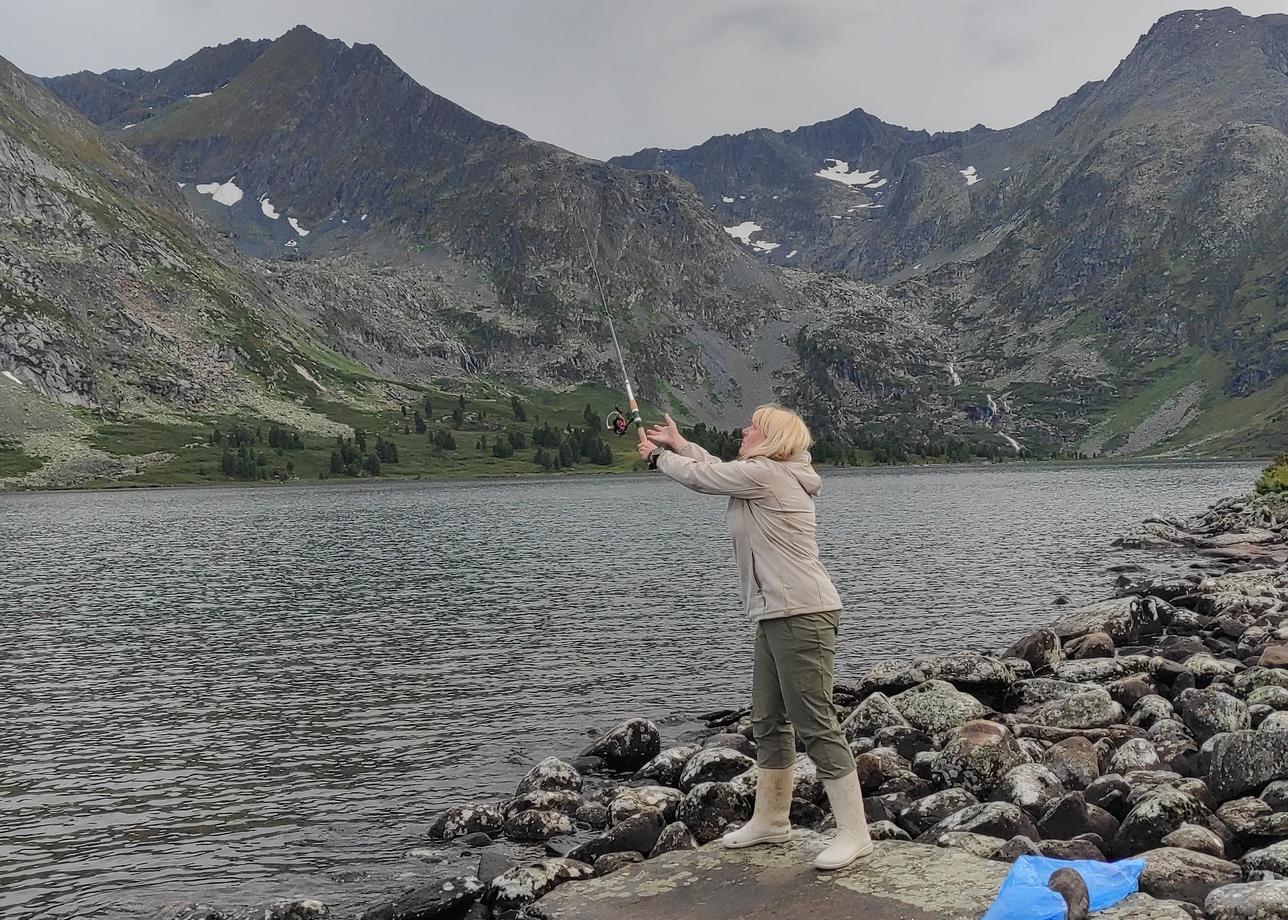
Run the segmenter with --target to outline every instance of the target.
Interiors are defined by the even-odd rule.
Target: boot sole
[[[733,843],[729,843],[722,841],[722,846],[726,849],[740,849],[763,844],[769,844],[788,843],[792,840],[791,832],[778,835],[761,837],[747,842]]]
[[[874,846],[870,843],[866,848],[857,853],[850,859],[842,863],[836,864],[821,864],[817,861],[814,862],[814,867],[821,871],[834,871],[843,868],[855,862],[872,854],[874,850]]]

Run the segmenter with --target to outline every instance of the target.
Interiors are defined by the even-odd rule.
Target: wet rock
[[[536,764],[521,780],[516,790],[516,796],[521,796],[529,792],[565,790],[579,793],[582,789],[582,777],[571,765],[555,757],[549,757]]]
[[[1203,805],[1187,794],[1167,786],[1160,786],[1132,807],[1122,822],[1111,844],[1112,853],[1117,857],[1130,856],[1157,848],[1164,837],[1188,823],[1202,822],[1209,813]]]
[[[911,837],[907,831],[890,821],[879,821],[869,824],[869,833],[874,841],[888,840],[911,841]]]
[[[1038,673],[1052,668],[1062,660],[1061,642],[1054,630],[1048,627],[1035,631],[1014,644],[1004,652],[1003,658],[1018,658],[1025,661]]]
[[[146,920],[230,920],[224,913],[212,907],[192,902],[175,902],[164,905],[147,916]]]
[[[986,802],[964,808],[938,822],[930,829],[917,837],[918,842],[934,842],[943,834],[952,831],[964,831],[1008,839],[1019,834],[1036,840],[1039,835],[1032,821],[1024,811],[1011,803],[997,802]]]
[[[1242,876],[1239,866],[1222,858],[1182,848],[1162,847],[1141,853],[1146,865],[1139,878],[1140,890],[1157,898],[1178,900],[1201,905],[1212,890],[1240,880]]]
[[[900,714],[914,727],[933,734],[947,731],[988,714],[989,710],[974,697],[960,691],[947,682],[931,679],[897,695],[891,701]]]
[[[989,859],[1005,844],[1004,840],[996,837],[972,832],[950,831],[939,835],[933,842],[940,847],[961,849],[980,858]]]
[[[254,907],[244,911],[236,911],[228,920],[325,920],[331,916],[330,910],[323,902],[313,899],[293,899],[278,901]],[[476,880],[462,877],[438,884],[443,886],[456,882],[463,883],[467,881],[475,884]],[[446,916],[446,913],[430,914],[430,916]]]
[[[1182,848],[1221,858],[1225,857],[1224,840],[1207,827],[1195,824],[1185,823],[1177,830],[1165,836],[1161,842],[1164,847]]]
[[[602,855],[594,861],[595,877],[601,877],[609,874],[628,865],[642,863],[646,857],[637,852],[630,851],[626,852],[615,852]]]
[[[1101,728],[1125,721],[1126,714],[1122,706],[1114,702],[1105,689],[1095,689],[1082,692],[1035,707],[1027,716],[1035,724],[1074,729]]]
[[[1127,800],[1131,791],[1131,787],[1120,774],[1110,774],[1098,778],[1089,784],[1085,792],[1086,801],[1103,809],[1121,820],[1127,810]]]
[[[564,883],[593,877],[595,873],[592,865],[565,858],[552,858],[532,866],[518,867],[507,871],[494,878],[488,887],[485,898],[495,912],[519,908],[534,901]]]
[[[661,786],[678,787],[681,774],[687,761],[700,749],[697,745],[681,745],[667,748],[659,753],[636,771],[632,779],[638,781],[648,781]]]
[[[585,803],[580,794],[566,790],[552,791],[539,790],[521,795],[504,806],[501,814],[506,818],[523,811],[536,809],[543,810],[556,811],[572,816]]]
[[[664,853],[681,850],[690,850],[697,849],[698,844],[688,827],[683,822],[677,821],[666,825],[653,848],[648,854],[648,858],[654,858]]]
[[[677,808],[684,795],[677,789],[661,786],[643,786],[628,789],[615,798],[609,807],[609,821],[613,824],[619,823],[627,818],[646,810],[660,811],[665,819],[673,819]]]
[[[744,754],[728,748],[705,748],[693,755],[684,766],[680,779],[680,789],[686,792],[702,783],[713,782],[726,782],[750,769],[755,768],[755,761]]]
[[[908,726],[908,722],[885,694],[878,691],[865,698],[843,722],[841,727],[849,739],[874,736],[880,729],[891,726]]]
[[[1014,862],[1019,856],[1030,855],[1042,855],[1035,842],[1029,838],[1018,834],[1006,841],[993,855],[993,859],[1006,862]]]
[[[1071,640],[1064,647],[1064,657],[1070,660],[1081,660],[1093,658],[1109,658],[1114,656],[1115,646],[1113,639],[1104,632],[1094,632]]]
[[[1217,690],[1196,690],[1187,692],[1180,700],[1183,722],[1200,744],[1217,734],[1247,729],[1250,724],[1247,706],[1235,697]]]
[[[1227,885],[1213,891],[1204,902],[1204,910],[1208,920],[1288,920],[1288,881],[1260,881]]]
[[[1163,767],[1157,752],[1152,743],[1145,739],[1131,739],[1126,742],[1114,752],[1107,769],[1112,773],[1124,774],[1134,770],[1144,770],[1159,769]]]
[[[517,867],[515,862],[503,853],[499,852],[487,852],[481,855],[476,876],[484,886],[489,885],[494,878],[503,873]]]
[[[480,848],[490,846],[494,842],[491,836],[485,833],[478,832],[469,834],[459,838],[459,844],[465,847]]]
[[[489,804],[474,805],[453,807],[438,815],[430,827],[428,833],[430,838],[449,840],[464,836],[471,833],[484,833],[495,835],[501,832],[505,818],[500,808]]]
[[[1218,801],[1226,801],[1260,789],[1273,780],[1288,779],[1288,732],[1268,731],[1264,729],[1232,732],[1215,738],[1211,752],[1208,784]]]
[[[1112,638],[1115,643],[1123,644],[1134,643],[1144,634],[1152,633],[1158,628],[1157,609],[1150,602],[1154,599],[1131,596],[1104,600],[1068,611],[1051,627],[1067,646],[1069,640],[1095,632],[1103,632]]]
[[[608,770],[623,772],[635,772],[661,752],[660,733],[655,724],[646,719],[636,718],[624,722],[593,742],[582,751],[579,756],[600,758]]]
[[[593,829],[604,829],[610,821],[610,816],[608,807],[599,803],[587,803],[579,807],[573,817],[576,823],[585,825]]]
[[[751,803],[728,783],[712,782],[697,785],[687,793],[677,810],[677,818],[689,828],[698,842],[703,845],[723,834],[729,824],[749,820],[752,810]]]
[[[1039,763],[1025,763],[1012,768],[994,788],[991,798],[997,801],[1006,801],[1018,806],[1035,819],[1040,816],[1051,802],[1066,791],[1056,775],[1047,767]]]
[[[898,814],[896,822],[912,836],[920,835],[951,815],[955,814],[972,805],[978,804],[977,798],[968,791],[958,788],[949,788],[918,799],[909,805]]]
[[[1011,769],[1027,761],[1027,756],[1012,733],[1002,725],[986,721],[971,721],[956,730],[943,748],[931,769],[933,780],[942,786],[960,786],[977,797],[987,796]]]
[[[361,920],[451,920],[464,913],[484,892],[484,885],[478,878],[471,876],[458,876],[406,891],[394,899],[375,905],[362,913]]]
[[[647,810],[630,816],[611,826],[603,833],[570,851],[569,858],[590,864],[603,854],[633,851],[644,857],[655,847],[667,822],[660,811]]]
[[[563,813],[547,810],[533,809],[512,814],[503,824],[503,831],[506,837],[517,842],[541,842],[555,836],[573,834],[575,827],[570,817]]]
[[[1052,839],[1039,841],[1034,845],[1040,855],[1055,859],[1101,861],[1105,861],[1105,856],[1100,845],[1090,838],[1078,838],[1067,840]]]
[[[1070,839],[1086,834],[1095,834],[1106,840],[1112,839],[1118,828],[1118,821],[1107,811],[1086,803],[1083,792],[1071,792],[1059,797],[1050,804],[1037,823],[1038,831],[1043,839]]]
[[[1075,869],[1064,867],[1054,871],[1048,880],[1047,887],[1061,896],[1065,903],[1065,920],[1086,920],[1089,913],[1090,899],[1086,883]]]
[[[1083,737],[1073,737],[1057,743],[1046,752],[1043,762],[1067,789],[1076,790],[1084,789],[1100,775],[1099,757],[1092,743]]]

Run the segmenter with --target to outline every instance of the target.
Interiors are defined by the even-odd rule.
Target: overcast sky
[[[859,106],[892,123],[931,130],[1010,126],[1034,115],[1089,80],[1103,79],[1158,17],[1172,11],[1231,5],[1138,0],[487,0],[4,0],[0,53],[31,74],[44,75],[119,67],[157,68],[204,47],[242,37],[275,37],[300,22],[334,38],[377,44],[418,81],[482,116],[587,155],[603,158],[648,146],[687,147],[715,135],[762,127],[784,129],[832,118]],[[1246,0],[1233,5],[1248,15],[1288,11],[1288,1]]]

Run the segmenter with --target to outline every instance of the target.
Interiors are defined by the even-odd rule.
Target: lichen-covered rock
[[[1063,642],[1093,632],[1104,632],[1119,644],[1129,644],[1138,640],[1143,633],[1148,634],[1158,627],[1156,609],[1149,602],[1154,599],[1131,596],[1103,600],[1068,611],[1051,627]]]
[[[1275,686],[1288,689],[1288,668],[1279,667],[1253,666],[1233,677],[1233,687],[1235,692],[1245,697],[1255,690],[1267,686]]]
[[[1268,871],[1280,876],[1288,877],[1288,839],[1268,845],[1263,848],[1252,850],[1244,854],[1238,861],[1241,867],[1248,873],[1256,871]]]
[[[1203,905],[1207,920],[1288,920],[1288,881],[1269,881],[1230,884],[1216,889],[1209,894]]]
[[[1235,662],[1217,658],[1211,654],[1201,653],[1189,657],[1183,663],[1186,669],[1200,679],[1200,686],[1205,681],[1221,678],[1230,678],[1235,672]]]
[[[940,786],[960,786],[977,797],[987,796],[1011,769],[1027,761],[1027,755],[1007,728],[997,723],[979,720],[966,723],[955,731],[943,748],[931,769],[932,777]]]
[[[586,747],[578,756],[600,758],[608,770],[623,772],[635,772],[661,752],[660,734],[654,722],[640,718],[633,718],[619,725]]]
[[[749,820],[753,807],[746,797],[738,793],[729,782],[710,782],[698,785],[689,790],[677,809],[677,819],[686,825],[700,844],[705,844],[721,836],[730,824]]]
[[[1275,811],[1288,811],[1288,780],[1280,780],[1269,783],[1261,792],[1259,797]]]
[[[1112,853],[1118,857],[1135,855],[1159,847],[1163,838],[1187,823],[1203,823],[1209,813],[1203,805],[1189,795],[1168,786],[1160,786],[1132,807],[1122,822],[1111,844]]]
[[[988,714],[989,710],[974,697],[960,691],[945,681],[929,680],[897,695],[891,701],[900,714],[914,727],[933,734],[947,731]]]
[[[1089,804],[1094,804],[1121,819],[1128,810],[1127,801],[1132,789],[1121,774],[1107,774],[1092,781],[1085,790],[1085,798]]]
[[[505,817],[499,807],[489,804],[478,804],[466,806],[457,806],[440,813],[430,826],[428,834],[431,838],[448,840],[474,833],[486,833],[492,836],[501,832]]]
[[[502,810],[503,816],[507,818],[519,812],[534,809],[556,811],[573,816],[585,802],[579,793],[563,790],[546,791],[539,790],[522,794],[505,805]]]
[[[1016,835],[1022,835],[1036,840],[1039,835],[1035,825],[1025,812],[1017,806],[1004,802],[985,802],[965,808],[943,819],[917,837],[918,842],[934,843],[942,834],[952,831],[964,831],[996,837],[1007,840]]]
[[[1276,711],[1288,711],[1288,688],[1277,686],[1263,686],[1255,689],[1247,695],[1246,702],[1249,707],[1258,705],[1267,706]]]
[[[610,817],[608,807],[598,802],[588,802],[579,807],[573,817],[575,822],[596,830],[605,828],[608,824]]]
[[[1216,816],[1237,835],[1245,835],[1255,820],[1263,816],[1273,813],[1273,809],[1261,799],[1250,796],[1225,802],[1219,806],[1216,812]]]
[[[977,798],[965,789],[957,788],[949,788],[923,797],[911,803],[898,814],[897,823],[913,836],[918,836],[949,816],[955,814],[972,805],[978,804]]]
[[[1036,673],[1051,669],[1062,660],[1061,642],[1055,631],[1048,627],[1038,630],[1019,640],[1004,652],[1003,658],[1016,658],[1026,661]]]
[[[638,852],[627,851],[625,852],[616,852],[604,854],[594,860],[595,877],[602,877],[628,865],[644,862],[645,857]]]
[[[1288,779],[1288,732],[1260,729],[1233,732],[1214,738],[1211,753],[1208,784],[1217,801],[1226,801],[1260,789],[1273,780]]]
[[[478,878],[471,876],[456,876],[406,891],[394,899],[375,905],[362,913],[361,920],[433,920],[440,918],[454,918],[463,914],[484,893],[484,885]]]
[[[331,915],[330,909],[321,901],[314,899],[289,899],[277,901],[238,911],[231,915],[227,920],[327,920]],[[476,879],[462,876],[427,887],[426,891],[437,887],[442,897],[440,903],[446,901],[458,890],[467,898],[472,888],[475,898],[482,887]],[[426,917],[446,916],[450,909],[445,908],[439,914],[429,913]],[[452,909],[469,902],[457,899]]]
[[[1106,690],[1096,688],[1036,706],[1026,717],[1035,724],[1075,729],[1102,728],[1125,721],[1126,714],[1122,706],[1114,701]]]
[[[1243,877],[1239,866],[1220,857],[1181,848],[1161,847],[1140,854],[1146,864],[1139,878],[1140,890],[1157,898],[1178,900],[1201,905],[1212,890],[1238,881]]]
[[[549,757],[536,764],[521,780],[516,790],[516,796],[521,796],[529,792],[565,790],[579,793],[582,789],[582,777],[571,765],[555,757]]]
[[[556,836],[571,834],[576,830],[570,816],[560,812],[537,809],[531,809],[526,811],[518,812],[506,819],[503,825],[503,831],[506,837],[517,842],[541,842]]]
[[[1191,690],[1179,697],[1183,722],[1200,744],[1216,734],[1239,731],[1249,728],[1250,722],[1247,706],[1234,696],[1217,690]]]
[[[1107,769],[1112,773],[1124,774],[1134,770],[1146,770],[1161,769],[1163,765],[1153,744],[1145,739],[1130,739],[1122,744],[1114,753]]]
[[[1175,719],[1175,712],[1171,703],[1161,695],[1151,694],[1140,699],[1132,709],[1128,719],[1128,724],[1148,729],[1159,721]]]
[[[1066,840],[1060,839],[1042,840],[1036,843],[1035,847],[1040,855],[1050,858],[1068,860],[1105,861],[1105,856],[1098,838],[1093,835]]]
[[[1066,791],[1056,775],[1045,765],[1038,763],[1024,763],[1012,768],[995,787],[991,796],[993,800],[1010,802],[1020,807],[1035,819],[1043,813],[1050,802]]]
[[[1075,736],[1056,743],[1044,755],[1043,764],[1051,770],[1065,788],[1073,790],[1084,789],[1101,774],[1098,754],[1093,744],[1084,737]]]
[[[1095,684],[1060,680],[1053,678],[1040,677],[1017,681],[1012,685],[1007,696],[1008,705],[1015,707],[1029,706],[1064,698],[1079,692],[1095,688]]]
[[[655,847],[667,823],[661,812],[656,810],[644,810],[612,825],[598,836],[572,849],[568,854],[569,858],[591,864],[600,856],[609,853],[633,851],[645,856]]]
[[[1177,830],[1165,836],[1161,842],[1164,847],[1178,847],[1222,858],[1226,857],[1224,841],[1208,827],[1189,823],[1185,823]]]
[[[932,842],[940,847],[961,849],[980,858],[989,859],[1007,842],[1003,839],[993,836],[971,832],[957,831],[948,831],[937,836]]]
[[[914,659],[913,665],[924,674],[928,680],[941,680],[969,693],[981,693],[993,696],[1003,694],[1015,681],[1032,676],[1032,668],[1027,663],[1016,660],[1006,661],[992,656],[971,652],[960,652],[951,654]]]
[[[609,819],[611,823],[616,824],[631,816],[650,809],[661,812],[664,818],[671,820],[684,794],[677,789],[661,786],[631,787],[618,795],[609,806]]]
[[[907,831],[892,822],[883,820],[874,822],[869,825],[869,831],[871,838],[875,841],[888,840],[911,841],[911,837]]]
[[[1094,914],[1096,920],[1204,920],[1202,912],[1193,906],[1184,902],[1159,900],[1142,893],[1136,892],[1112,907]]]
[[[755,768],[755,760],[731,748],[704,748],[693,755],[686,763],[681,774],[679,788],[686,792],[703,782],[726,782],[750,769]]]
[[[864,697],[873,692],[881,692],[887,695],[903,691],[923,682],[927,679],[925,674],[916,668],[909,659],[888,659],[874,666],[860,678],[855,687],[856,695]]]
[[[1151,671],[1151,657],[1136,655],[1125,655],[1112,658],[1098,658],[1073,661],[1065,661],[1056,667],[1054,675],[1057,679],[1070,682],[1106,683],[1133,674]]]
[[[638,781],[650,781],[655,784],[663,786],[678,787],[681,774],[686,763],[700,748],[696,745],[680,745],[667,748],[660,752],[637,770],[632,779]]]
[[[1093,833],[1103,840],[1111,840],[1118,829],[1118,822],[1109,812],[1087,803],[1083,793],[1074,791],[1061,796],[1052,802],[1037,822],[1038,831],[1043,839],[1069,839]]]
[[[502,873],[494,878],[488,886],[485,899],[494,911],[512,910],[528,904],[567,882],[594,877],[594,866],[566,858],[551,858],[532,866],[517,867]]]
[[[874,736],[880,729],[891,726],[908,726],[908,722],[900,713],[886,695],[878,691],[865,698],[842,723],[842,728],[848,738],[852,739]]]
[[[653,848],[648,855],[650,859],[668,852],[697,849],[698,844],[689,828],[683,822],[677,821],[666,825]]]

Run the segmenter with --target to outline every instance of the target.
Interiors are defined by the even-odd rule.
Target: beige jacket
[[[693,491],[730,497],[725,519],[732,535],[742,586],[744,609],[752,621],[841,609],[841,601],[818,556],[814,502],[821,489],[821,479],[811,466],[807,451],[781,462],[765,458],[722,462],[691,441],[681,452],[664,452],[658,457],[657,469]]]

